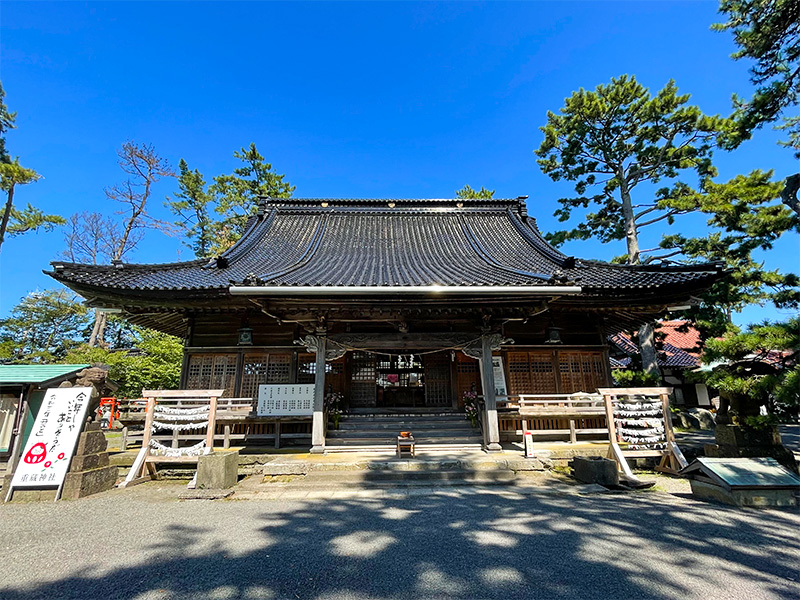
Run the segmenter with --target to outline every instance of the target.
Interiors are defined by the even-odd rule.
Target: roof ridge
[[[181,261],[165,263],[130,263],[120,262],[116,264],[91,264],[62,261],[51,261],[50,264],[57,270],[68,268],[76,268],[98,270],[131,269],[139,269],[141,270],[155,268],[184,268],[188,266],[205,265],[209,261],[208,257],[186,261]]]

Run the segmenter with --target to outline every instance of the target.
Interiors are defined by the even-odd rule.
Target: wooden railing
[[[524,394],[513,396],[503,396],[498,398],[498,406],[501,423],[501,433],[519,436],[530,430],[534,435],[569,435],[570,443],[576,443],[579,435],[607,435],[608,431],[602,395],[580,392],[569,394]],[[517,428],[517,422],[521,427]]]
[[[222,440],[222,448],[229,448],[232,442],[265,441],[274,441],[275,448],[279,448],[282,439],[310,438],[311,434],[310,425],[312,417],[259,417],[256,411],[256,400],[252,398],[218,398],[217,403],[216,425],[214,433],[214,440]],[[144,426],[147,402],[145,399],[119,399],[120,420],[123,425],[120,449],[125,450],[132,446],[140,445],[143,437],[143,430],[139,428]],[[172,406],[188,408],[188,404],[180,399],[160,400],[168,403]],[[181,435],[186,439],[202,439],[204,435],[191,431]],[[166,440],[172,441],[173,436],[153,435],[154,438],[162,443]],[[196,400],[191,406],[197,406]]]

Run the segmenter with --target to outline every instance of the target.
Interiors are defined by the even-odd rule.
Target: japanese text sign
[[[62,484],[75,450],[78,437],[81,432],[91,395],[92,388],[87,387],[47,389],[41,406],[12,480],[11,487],[58,487]]]

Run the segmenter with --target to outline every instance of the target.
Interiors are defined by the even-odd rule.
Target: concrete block
[[[215,453],[200,456],[198,461],[197,480],[197,488],[204,489],[226,489],[236,485],[238,478],[238,467],[239,451]]]
[[[582,457],[576,457],[569,463],[573,470],[573,476],[579,481],[586,483],[596,483],[602,485],[619,485],[619,480],[618,467],[616,461],[598,456],[584,456]]]
[[[62,490],[62,499],[76,499],[112,489],[116,483],[118,472],[117,466],[106,466],[100,468],[79,472],[69,472],[65,477],[64,486]]]
[[[109,466],[109,453],[103,452],[98,454],[80,455],[73,457],[70,467],[70,472],[77,472]]]
[[[99,428],[82,432],[80,435],[79,440],[75,456],[84,455],[95,454],[107,451],[107,442],[104,434]]]

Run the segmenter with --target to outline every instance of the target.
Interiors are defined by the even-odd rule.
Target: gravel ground
[[[800,515],[797,511],[743,510],[694,501],[686,495],[685,482],[659,476],[656,491],[607,493],[550,479],[512,487],[449,487],[394,490],[327,489],[301,499],[281,498],[292,486],[250,495],[251,500],[177,501],[184,484],[154,482],[73,502],[12,504],[0,507],[0,599],[13,600],[77,598],[144,599],[244,598],[361,599],[449,598],[690,599],[800,599]],[[269,487],[256,484],[250,492]]]

